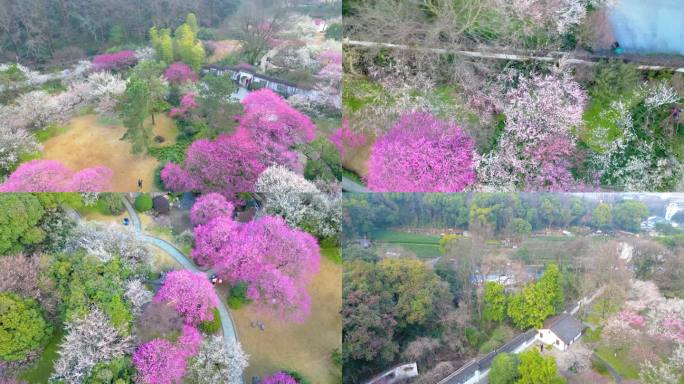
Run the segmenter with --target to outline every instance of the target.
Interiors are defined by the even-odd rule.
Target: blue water
[[[645,53],[667,53],[684,55],[684,0],[618,0],[618,4],[608,12],[616,39],[624,49],[626,53],[634,52]]]

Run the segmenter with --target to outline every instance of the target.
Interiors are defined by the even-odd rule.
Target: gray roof
[[[557,337],[561,339],[564,343],[568,344],[578,336],[582,331],[584,327],[582,323],[572,315],[564,313],[546,320],[542,328],[551,330]]]

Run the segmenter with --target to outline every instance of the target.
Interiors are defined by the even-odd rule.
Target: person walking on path
[[[137,184],[139,190],[142,191],[143,185],[143,181],[142,179],[138,179]]]

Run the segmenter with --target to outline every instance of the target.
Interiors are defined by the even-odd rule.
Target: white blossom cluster
[[[678,101],[679,97],[675,89],[670,86],[662,82],[649,89],[646,97],[644,101],[646,106],[651,109],[666,105],[672,104]]]
[[[341,222],[341,208],[339,198],[330,196],[321,192],[314,184],[306,180],[301,176],[294,173],[285,167],[276,165],[268,168],[260,175],[255,185],[255,191],[262,194],[264,198],[262,214],[282,216],[289,225],[306,230],[319,237],[334,237],[339,233]]]
[[[138,237],[135,232],[113,224],[109,225],[104,225],[85,222],[81,222],[74,230],[69,242],[67,245],[67,250],[74,251],[81,249],[85,250],[88,254],[96,257],[105,263],[118,255],[124,263],[131,267],[143,265],[149,265],[152,257],[150,252],[144,243]]]
[[[248,360],[249,356],[244,352],[239,342],[232,342],[227,346],[221,336],[210,336],[201,345],[197,354],[191,361],[188,368],[188,376],[194,383],[203,384],[223,383],[228,384],[241,384],[243,371],[248,365]]]
[[[142,308],[148,303],[152,301],[153,293],[147,289],[140,278],[127,281],[126,290],[124,295],[127,300],[131,303],[133,312],[136,316],[142,312]]]
[[[54,367],[55,372],[50,379],[70,384],[83,383],[92,370],[98,363],[107,361],[130,353],[133,347],[132,338],[122,334],[112,326],[107,316],[99,309],[93,308],[89,314],[66,325],[66,334],[60,345],[59,356]]]

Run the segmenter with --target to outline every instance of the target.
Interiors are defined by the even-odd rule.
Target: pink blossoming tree
[[[368,187],[374,191],[417,192],[454,192],[461,191],[476,180],[473,160],[474,142],[455,124],[442,121],[427,113],[416,112],[404,116],[385,134],[373,143],[368,169]]]
[[[176,346],[167,340],[161,339],[155,339],[140,346],[135,352],[132,359],[141,380],[147,384],[176,384],[182,382],[182,379],[185,374],[187,365],[185,354],[180,352]]]
[[[182,96],[179,107],[175,107],[170,110],[169,115],[170,117],[175,118],[182,117],[192,110],[196,109],[197,107],[196,95],[192,92],[188,92]]]
[[[198,198],[191,209],[190,215],[193,226],[203,225],[215,218],[220,217],[232,217],[234,206],[221,195],[216,193],[209,193]]]
[[[188,270],[170,271],[166,276],[164,284],[154,297],[153,302],[165,302],[173,306],[180,315],[184,317],[186,324],[197,324],[202,321],[213,320],[213,309],[218,305],[218,299],[212,286],[208,279],[202,273],[194,273]]]
[[[102,166],[87,168],[74,173],[61,163],[54,160],[34,160],[20,165],[0,187],[0,192],[101,192],[110,190],[113,173],[109,168]]]
[[[319,269],[320,257],[320,250],[314,237],[307,233],[288,227],[282,218],[267,216],[245,224],[240,225],[228,217],[217,217],[206,224],[195,227],[195,247],[191,254],[200,265],[214,266],[218,275],[233,283],[248,282],[247,296],[262,308],[295,321],[302,321],[309,315],[311,300],[306,288],[312,277]]]
[[[161,177],[167,189],[179,192],[219,193],[237,203],[236,198],[237,193],[252,191],[259,175],[267,166],[260,158],[259,153],[260,149],[247,135],[239,133],[232,135],[221,135],[215,140],[203,139],[196,141],[188,148],[185,162],[180,165],[172,163],[167,164],[161,173]]]
[[[348,150],[361,147],[367,143],[368,139],[363,133],[354,133],[350,127],[348,118],[344,117],[342,120],[342,126],[334,131],[329,139],[336,147],[342,158],[346,155]]]
[[[192,68],[186,64],[181,62],[175,62],[166,69],[164,73],[164,77],[172,84],[182,84],[190,82],[195,82],[199,80],[198,75],[194,72]]]
[[[98,55],[93,58],[92,64],[95,71],[103,71],[120,70],[134,66],[138,62],[134,51],[126,50],[117,52]]]
[[[273,375],[264,378],[261,382],[261,384],[297,384],[297,381],[293,377],[286,373],[281,371]]]
[[[294,170],[301,170],[296,153],[292,151],[294,145],[314,141],[316,127],[308,117],[286,103],[284,99],[269,89],[263,89],[252,93],[243,99],[244,113],[239,119],[238,133],[241,131],[250,136],[262,148],[261,153],[264,162],[269,165],[276,164],[284,165]]]

